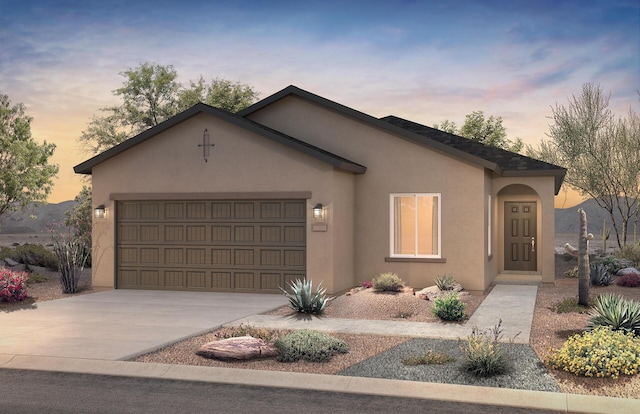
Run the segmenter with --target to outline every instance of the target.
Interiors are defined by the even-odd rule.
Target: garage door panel
[[[253,291],[279,292],[278,288],[297,278],[304,278],[306,265],[306,200],[231,200],[197,201],[144,201],[117,203],[118,224],[117,287],[126,288],[186,290]]]

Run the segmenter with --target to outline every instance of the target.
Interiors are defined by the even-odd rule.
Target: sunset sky
[[[33,120],[32,132],[37,141],[53,142],[58,146],[52,162],[61,166],[50,201],[56,203],[74,198],[81,187],[81,180],[71,168],[90,156],[81,152],[76,140],[99,109],[119,102],[112,93],[125,79],[119,74],[146,61],[175,67],[183,84],[202,75],[207,79],[220,77],[253,85],[265,97],[291,84],[377,117],[392,114],[428,125],[450,119],[462,124],[465,115],[475,110],[502,117],[510,138],[521,137],[527,144],[537,144],[549,130],[551,106],[566,103],[571,94],[579,94],[584,82],[599,83],[611,96],[611,109],[621,117],[631,108],[640,111],[637,92],[640,87],[640,0],[408,1],[303,1],[246,1],[84,0],[0,0],[0,93],[7,94],[13,103],[23,102]],[[573,201],[558,197],[557,206],[569,206]]]

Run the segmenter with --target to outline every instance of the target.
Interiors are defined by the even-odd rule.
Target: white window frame
[[[488,199],[487,204],[487,255],[490,259],[492,256],[492,217],[493,213],[492,204],[492,196],[488,194],[487,199]]]
[[[392,193],[390,196],[390,242],[389,249],[391,258],[429,258],[438,259],[442,258],[442,250],[441,246],[442,234],[442,210],[441,206],[442,198],[442,193]],[[438,228],[437,247],[438,254],[434,255],[406,254],[395,254],[394,251],[395,219],[395,206],[394,199],[397,197],[414,197],[417,204],[417,198],[422,196],[423,197],[437,197],[437,203],[438,213],[437,224]],[[418,239],[418,221],[417,219],[415,224],[416,228],[415,231],[416,237],[415,241],[416,247],[414,251],[418,251],[417,247]]]

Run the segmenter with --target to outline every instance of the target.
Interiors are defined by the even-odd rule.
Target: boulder
[[[195,354],[207,358],[225,360],[247,360],[277,356],[278,352],[275,346],[267,344],[264,340],[258,338],[254,338],[250,336],[244,336],[225,339],[208,343],[202,346]]]
[[[631,267],[627,267],[629,268],[624,268],[619,270],[616,274],[616,276],[623,276],[629,274],[640,274],[640,272],[638,269]]]
[[[4,261],[5,262],[7,266],[12,267],[18,266],[21,263],[19,263],[14,260],[10,258],[5,258]]]
[[[424,300],[432,300],[436,298],[440,295],[442,294],[442,292],[438,287],[434,285],[434,286],[427,287],[417,292],[416,293],[419,299]]]

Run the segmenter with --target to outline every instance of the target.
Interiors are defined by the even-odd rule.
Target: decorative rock
[[[616,274],[616,276],[623,276],[629,274],[639,274],[640,272],[638,269],[631,267],[627,267],[629,268],[624,268],[619,270]]]
[[[416,293],[419,299],[424,300],[434,300],[431,298],[434,298],[441,294],[442,291],[436,286],[435,285],[433,286],[427,287],[421,290]]]
[[[13,267],[18,266],[19,264],[19,263],[10,258],[5,258],[4,261],[8,266]]]
[[[406,286],[401,289],[401,293],[403,293],[413,295],[415,294],[414,288],[413,288],[409,286]]]
[[[196,353],[197,355],[212,359],[229,360],[246,360],[271,357],[277,356],[279,351],[273,346],[268,344],[263,340],[258,338],[254,338],[250,336],[244,336],[225,339],[218,341],[210,342],[202,346]]]

